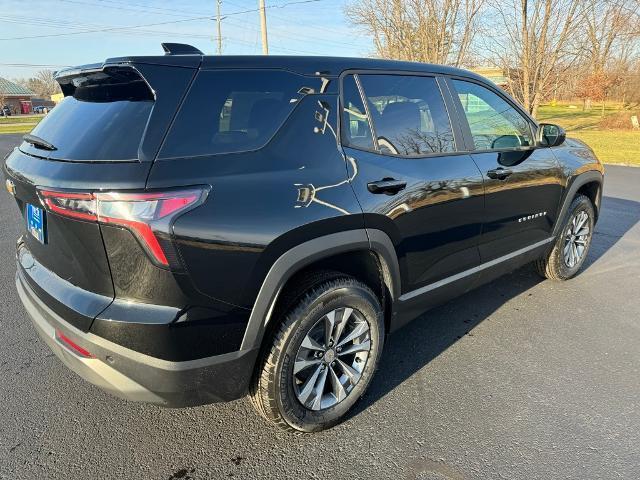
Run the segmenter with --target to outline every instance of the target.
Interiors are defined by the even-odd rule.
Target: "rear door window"
[[[183,105],[160,153],[160,158],[169,158],[208,155],[256,150],[265,145],[273,136],[294,108],[302,96],[299,92],[309,81],[303,76],[283,71],[214,70],[200,72]]]
[[[380,151],[384,153],[411,157],[450,152],[455,150],[454,136],[444,101],[435,78],[426,76],[394,75],[368,75],[357,75],[364,91]]]

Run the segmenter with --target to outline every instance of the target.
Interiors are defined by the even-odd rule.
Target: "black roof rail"
[[[200,50],[192,46],[187,44],[175,43],[161,43],[163,49],[166,55],[205,55]]]

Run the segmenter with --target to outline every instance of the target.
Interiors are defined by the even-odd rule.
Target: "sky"
[[[15,78],[32,76],[42,68],[58,69],[63,67],[98,62],[117,56],[162,54],[161,42],[189,43],[207,54],[215,54],[217,50],[216,21],[216,0],[153,0],[0,0],[0,77]],[[284,55],[310,55],[365,56],[372,53],[373,45],[369,39],[349,25],[344,13],[345,0],[288,0],[265,0],[270,53]],[[257,11],[258,0],[221,0],[223,54],[261,54],[260,18]]]

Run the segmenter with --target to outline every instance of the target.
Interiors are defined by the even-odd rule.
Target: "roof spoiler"
[[[166,55],[203,55],[203,52],[196,48],[192,46],[187,44],[175,43],[160,43]]]

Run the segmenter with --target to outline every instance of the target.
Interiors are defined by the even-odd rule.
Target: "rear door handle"
[[[393,179],[389,178],[384,179],[379,181],[367,183],[367,187],[370,192],[376,194],[382,194],[393,195],[404,189],[406,186],[406,182]]]
[[[497,179],[501,180],[505,179],[513,173],[511,170],[503,168],[504,167],[500,167],[495,169],[487,171],[487,176],[492,179]]]

